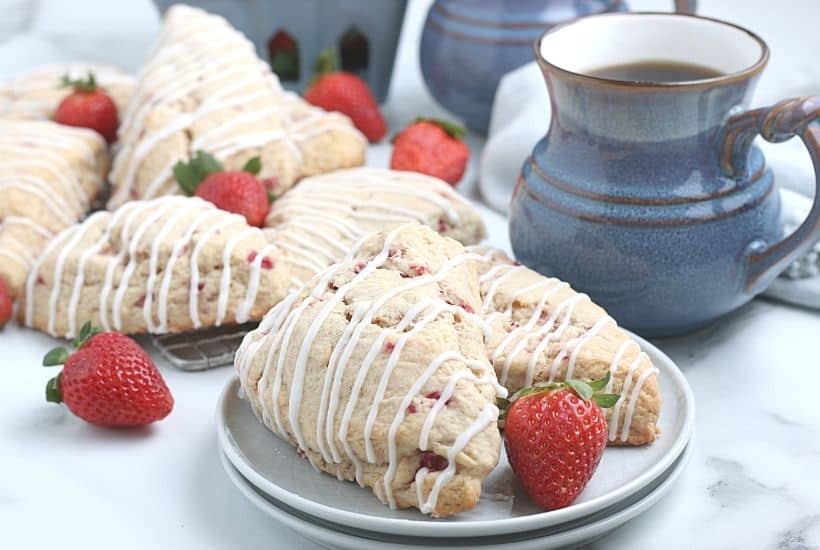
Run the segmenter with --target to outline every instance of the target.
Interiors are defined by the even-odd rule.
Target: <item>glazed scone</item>
[[[19,296],[24,281],[36,256],[56,233],[84,218],[102,192],[109,163],[105,141],[94,131],[58,125],[49,121],[0,120],[0,274],[14,296]]]
[[[657,422],[661,407],[661,398],[657,380],[657,370],[638,344],[600,307],[595,304],[584,294],[577,293],[566,283],[554,278],[548,278],[514,262],[504,252],[487,248],[475,247],[472,252],[483,254],[487,261],[481,265],[480,284],[482,301],[481,312],[488,329],[487,351],[501,383],[511,392],[538,382],[559,381],[569,378],[598,379],[610,371],[611,377],[607,392],[619,393],[622,397],[614,407],[605,410],[609,424],[609,440],[611,445],[640,445],[650,443],[658,436]]]
[[[294,446],[318,469],[370,488],[383,503],[395,508],[415,507],[435,517],[445,517],[474,507],[480,496],[482,481],[498,462],[500,445],[495,397],[505,395],[486,356],[480,319],[469,312],[480,309],[477,255],[466,252],[460,244],[416,223],[372,235],[361,242],[351,259],[332,265],[272,310],[257,328],[246,336],[236,356],[236,368],[245,395],[263,424]]]
[[[165,197],[148,201],[131,201],[115,212],[100,211],[56,236],[35,263],[26,282],[20,313],[25,324],[55,336],[72,338],[87,320],[106,330],[114,330],[130,334],[147,332],[159,334],[258,320],[284,297],[288,278],[286,268],[278,260],[275,247],[267,242],[260,228],[248,226],[244,217],[218,209],[210,203],[195,197]]]
[[[85,78],[89,72],[93,73],[99,86],[105,89],[117,106],[120,113],[124,111],[134,89],[135,78],[112,66],[89,63],[78,63],[67,65],[49,65],[38,68],[8,82],[0,87],[0,117],[5,118],[40,120],[51,120],[60,102],[71,92],[70,88],[61,86],[61,78],[66,75],[73,79]]]
[[[485,229],[481,216],[471,205],[442,180],[418,173],[370,168],[357,168],[338,171],[305,179],[289,193],[274,203],[266,221],[268,238],[281,249],[285,260],[291,264],[292,287],[297,288],[331,264],[344,258],[358,240],[373,232],[385,230],[407,222],[417,221],[464,244],[475,244],[484,237]]]
[[[259,156],[263,165],[260,177],[272,181],[274,194],[281,195],[303,176],[335,169],[359,165],[363,162],[367,141],[345,116],[312,107],[293,94],[285,92],[267,65],[258,58],[253,45],[223,18],[189,6],[177,5],[167,11],[158,43],[137,78],[137,85],[131,101],[122,116],[111,180],[113,187],[109,208],[113,209],[132,199],[147,199],[180,192],[172,174],[173,165],[180,160],[187,160],[199,150],[210,152],[229,169],[240,169],[249,158]]]

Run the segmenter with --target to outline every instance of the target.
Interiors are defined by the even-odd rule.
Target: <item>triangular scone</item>
[[[2,120],[0,124],[0,275],[15,297],[19,294],[34,259],[56,233],[84,218],[103,190],[105,177],[109,164],[106,143],[98,134],[90,130],[69,127],[46,121]]]
[[[268,239],[279,246],[286,260],[291,264],[292,287],[297,288],[331,264],[344,258],[355,243],[370,233],[389,229],[407,222],[419,222],[464,244],[475,244],[484,237],[485,229],[480,213],[442,180],[418,173],[370,168],[358,168],[338,171],[305,179],[294,189],[273,204],[266,222]]]
[[[166,197],[149,201],[131,201],[115,212],[101,211],[56,236],[37,260],[26,282],[24,300],[19,311],[25,324],[56,336],[73,337],[87,320],[102,328],[131,334],[148,332],[158,334],[257,320],[284,297],[288,278],[285,266],[279,264],[275,247],[267,242],[261,230],[247,225],[244,217],[218,209],[210,203],[194,197]]]
[[[397,508],[414,507],[440,518],[472,508],[479,499],[482,483],[499,459],[500,438],[497,426],[496,394],[504,394],[486,357],[481,320],[471,313],[480,307],[476,258],[455,241],[442,237],[426,227],[414,223],[372,236],[362,243],[351,260],[334,264],[272,310],[256,330],[247,335],[236,355],[236,366],[244,392],[264,424],[303,453],[316,467],[341,479],[354,480],[372,489],[381,502]]]
[[[548,278],[514,262],[501,251],[477,247],[473,251],[484,255],[488,261],[482,265],[480,279],[482,302],[481,310],[491,336],[487,341],[487,352],[495,368],[500,383],[513,392],[534,382],[563,380],[569,377],[591,379],[603,377],[608,370],[612,375],[607,391],[621,393],[621,398],[614,408],[606,409],[610,428],[609,439],[611,445],[639,445],[653,442],[658,433],[657,422],[661,406],[661,399],[656,375],[657,370],[638,344],[600,307],[595,304],[584,294],[577,293],[566,283],[554,278]]]
[[[90,63],[75,63],[63,65],[49,65],[40,67],[11,80],[0,87],[0,117],[7,118],[37,120],[51,120],[59,104],[71,91],[70,87],[61,87],[61,78],[66,75],[73,79],[86,78],[90,71],[94,74],[97,84],[101,87],[112,97],[120,113],[124,112],[134,88],[135,80],[133,76],[124,73],[113,66]]]
[[[147,199],[180,192],[171,172],[176,161],[189,159],[199,150],[209,151],[229,169],[240,169],[247,160],[258,155],[262,162],[261,177],[269,181],[275,194],[280,195],[302,176],[362,164],[368,142],[346,116],[309,106],[293,94],[283,91],[276,77],[257,56],[253,45],[223,18],[189,6],[177,5],[167,11],[158,43],[137,78],[137,86],[128,107],[122,115],[114,166],[111,176],[113,187],[109,208],[115,208],[132,199]]]

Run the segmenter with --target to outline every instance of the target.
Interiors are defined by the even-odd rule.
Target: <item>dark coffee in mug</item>
[[[641,82],[683,82],[713,78],[723,76],[724,73],[711,68],[700,65],[666,60],[650,60],[602,67],[588,72],[591,76],[615,80]]]

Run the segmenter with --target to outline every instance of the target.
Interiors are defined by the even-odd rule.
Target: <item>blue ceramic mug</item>
[[[428,12],[420,42],[420,63],[425,82],[432,95],[443,106],[463,119],[470,129],[484,135],[487,131],[495,93],[500,80],[508,72],[532,60],[532,43],[547,29],[579,17],[602,13],[628,10],[626,0],[436,0]],[[696,8],[696,0],[674,0],[674,7],[678,12],[693,13]]]
[[[647,13],[594,15],[547,32],[536,42],[535,52],[549,91],[552,111],[550,128],[526,161],[512,197],[510,231],[516,258],[541,272],[566,279],[604,306],[622,325],[648,336],[673,335],[697,329],[738,307],[766,288],[776,275],[820,237],[820,208],[817,197],[805,223],[784,239],[779,194],[761,151],[751,142],[758,135],[773,143],[800,136],[810,153],[817,173],[820,168],[820,97],[789,99],[766,109],[744,110],[750,94],[770,55],[766,43],[750,31],[722,21],[695,16]],[[651,61],[693,64],[719,71],[720,76],[683,82],[640,82],[608,79],[589,75],[602,67]]]

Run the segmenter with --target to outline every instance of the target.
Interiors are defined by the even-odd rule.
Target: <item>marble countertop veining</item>
[[[316,548],[255,509],[230,484],[219,465],[213,423],[214,402],[230,369],[193,373],[162,369],[176,397],[176,411],[164,422],[147,430],[126,433],[100,431],[72,418],[65,409],[46,404],[41,390],[52,373],[38,366],[42,355],[56,343],[50,337],[10,326],[0,334],[0,372],[0,530],[5,548],[249,548]],[[695,448],[691,463],[669,495],[642,516],[590,546],[594,549],[725,549],[806,550],[820,548],[820,316],[815,312],[757,300],[714,326],[684,338],[656,341],[679,365],[692,385],[697,405]],[[39,64],[87,59],[117,64],[135,71],[158,30],[157,14],[148,0],[0,0],[0,78],[7,78]],[[416,40],[428,0],[411,0],[392,91],[385,111],[394,128],[419,112],[440,112],[421,83],[416,58]],[[724,17],[733,9],[741,23],[748,10],[761,9],[767,2],[701,0],[703,13]],[[772,23],[779,31],[769,42],[786,44],[789,26],[781,21]],[[659,0],[634,0],[631,5],[644,9],[666,9]],[[798,78],[791,78],[783,96],[806,84]],[[788,2],[808,10],[810,0]]]

